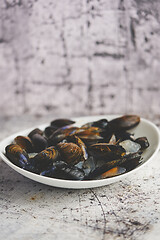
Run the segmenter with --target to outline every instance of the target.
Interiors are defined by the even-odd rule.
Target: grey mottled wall
[[[160,113],[160,4],[158,0],[151,1],[137,0],[58,0],[0,0],[0,94],[1,98],[0,105],[0,111],[2,116],[8,116],[25,114],[36,115],[44,115],[49,114],[66,116],[114,113],[137,113],[146,117],[159,119]]]

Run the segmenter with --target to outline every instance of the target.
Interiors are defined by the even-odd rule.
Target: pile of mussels
[[[142,159],[141,155],[145,149],[149,147],[149,142],[145,136],[135,139],[133,134],[126,131],[138,125],[140,121],[140,117],[135,115],[126,115],[109,121],[106,119],[101,119],[97,121],[87,123],[80,127],[76,127],[74,121],[67,119],[57,119],[51,122],[50,126],[46,127],[44,131],[37,128],[32,131],[26,136],[18,136],[14,139],[13,143],[7,146],[5,150],[7,156],[11,162],[20,167],[31,172],[45,176],[61,179],[80,180],[85,180],[102,179],[122,174],[133,169],[141,163]]]

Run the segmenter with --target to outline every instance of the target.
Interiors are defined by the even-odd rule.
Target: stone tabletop
[[[0,159],[0,186],[1,190],[0,201],[0,219],[1,239],[12,240],[44,239],[69,240],[78,240],[82,239],[87,240],[111,240],[115,239],[140,240],[159,240],[160,230],[160,170],[160,152],[156,158],[138,171],[136,175],[132,175],[122,181],[106,186],[97,188],[77,190],[55,188],[53,187],[41,184],[24,177],[10,168]],[[27,118],[23,119],[14,117],[6,120],[1,121],[1,125],[5,126],[1,129],[1,139],[15,132],[34,125],[45,122],[46,119]]]

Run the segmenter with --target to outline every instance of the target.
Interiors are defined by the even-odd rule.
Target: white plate
[[[39,175],[30,172],[20,168],[10,162],[10,160],[4,155],[5,147],[12,142],[15,137],[19,135],[27,135],[33,128],[22,131],[15,134],[7,138],[0,142],[0,156],[6,164],[7,164],[16,171],[25,176],[33,180],[38,182],[56,187],[67,188],[81,189],[82,188],[90,188],[102,186],[110,184],[118,181],[123,179],[133,173],[135,173],[142,167],[154,158],[158,151],[160,147],[160,136],[159,129],[151,122],[145,119],[141,118],[141,121],[139,125],[131,130],[130,132],[135,134],[135,138],[140,137],[146,136],[147,137],[150,144],[149,148],[145,150],[143,154],[142,155],[144,160],[143,164],[132,170],[128,172],[121,175],[105,179],[99,180],[87,180],[83,181],[65,180],[52,178]],[[98,120],[102,118],[106,118],[110,120],[118,116],[113,115],[109,115],[101,116],[103,115],[99,116],[85,117],[78,118],[74,118],[72,119],[76,121],[76,126],[80,126],[85,123],[88,122]],[[47,124],[39,126],[38,127],[43,130],[45,127],[49,125],[49,123],[47,123]]]

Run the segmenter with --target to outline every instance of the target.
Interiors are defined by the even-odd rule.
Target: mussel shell
[[[83,138],[86,139],[102,139],[102,136],[100,134],[102,131],[103,130],[97,127],[91,127],[89,128],[80,128],[75,131],[74,134],[75,135],[83,139]]]
[[[97,127],[103,129],[105,129],[106,128],[108,124],[108,120],[106,119],[100,119],[100,120],[92,122],[87,123],[82,126],[83,127],[89,128],[92,127]]]
[[[51,168],[44,171],[39,174],[41,175],[60,179],[73,180],[83,180],[85,176],[85,174],[83,170],[78,168],[74,166],[70,166],[64,162],[62,161],[56,161],[58,162],[54,162]]]
[[[121,167],[117,166],[118,167],[115,167],[101,174],[98,179],[102,179],[116,176],[120,175],[126,172],[126,168]]]
[[[141,154],[139,153],[132,153],[134,154],[129,154],[128,159],[128,160],[121,164],[121,168],[122,167],[126,168],[126,171],[130,171],[135,168],[139,165],[141,164]]]
[[[76,144],[74,143],[64,143],[62,142],[58,144],[57,147],[60,153],[62,160],[69,164],[70,165],[74,165],[78,163],[79,162],[84,160],[83,155],[82,149]]]
[[[33,136],[35,134],[43,135],[43,131],[38,128],[36,128],[32,130],[28,135],[28,136],[31,140]]]
[[[46,138],[43,136],[39,134],[35,134],[32,136],[32,140],[34,147],[34,151],[36,152],[40,152],[47,148],[48,147],[48,143]]]
[[[10,160],[13,163],[18,166],[22,168],[27,168],[25,167],[29,164],[28,162],[29,158],[27,152],[23,149],[17,144],[12,144],[8,145],[5,149],[6,155]]]
[[[89,146],[89,151],[90,155],[101,160],[101,159],[105,159],[107,161],[113,161],[111,160],[116,159],[122,157],[126,154],[126,152],[124,148],[118,145],[103,143],[99,143]]]
[[[122,158],[107,162],[103,165],[101,167],[97,167],[93,172],[91,172],[87,178],[88,179],[97,179],[95,178],[102,176],[100,175],[115,167],[119,166],[123,167],[127,169],[127,166],[131,164],[129,163],[135,160],[138,160],[139,161],[141,157],[142,156],[138,153],[133,153],[135,154],[130,154],[126,155]]]
[[[78,168],[74,166],[65,166],[60,169],[59,170],[59,177],[60,175],[62,179],[73,180],[83,180],[85,176],[85,174],[83,170]]]
[[[135,140],[136,143],[140,144],[141,148],[141,150],[143,150],[149,147],[149,143],[147,138],[145,137],[140,137]]]
[[[67,137],[67,141],[70,142],[72,142],[76,144],[81,148],[83,155],[84,159],[86,160],[88,157],[87,148],[85,144],[78,136],[75,135]]]
[[[116,140],[119,141],[129,140],[134,141],[134,135],[126,131],[124,131],[120,130],[122,131],[117,131],[115,132]]]
[[[136,115],[124,115],[124,116],[117,118],[114,119],[110,121],[109,122],[107,126],[110,130],[114,131],[127,130],[132,128],[138,125],[140,121],[140,117]]]
[[[29,137],[21,136],[17,136],[14,140],[15,143],[17,144],[28,153],[34,152],[33,151],[33,144],[30,138]]]
[[[134,153],[138,152],[141,148],[141,145],[139,143],[129,140],[125,140],[119,143],[119,145],[123,147],[125,150],[127,155],[129,153]]]
[[[58,129],[52,126],[49,126],[45,128],[44,133],[47,138],[48,138]]]
[[[60,169],[68,164],[66,164],[66,163],[60,160],[58,161],[53,162],[53,164],[49,166],[50,167],[46,169],[40,173],[40,175],[50,177],[58,178],[60,177],[59,170]]]
[[[39,172],[43,171],[50,167],[51,165],[52,167],[53,162],[57,161],[59,158],[60,157],[59,154],[58,150],[54,147],[50,147],[46,149],[37,154],[34,158],[31,159],[32,163],[33,164],[35,169]]]
[[[53,120],[51,123],[51,127],[52,126],[58,129],[59,128],[69,125],[76,123],[75,122],[75,121],[68,119],[55,119],[57,120]]]
[[[48,139],[49,145],[55,145],[60,142],[68,136],[74,134],[75,132],[78,128],[79,127],[74,127],[66,126],[58,129],[54,132],[53,133]]]

